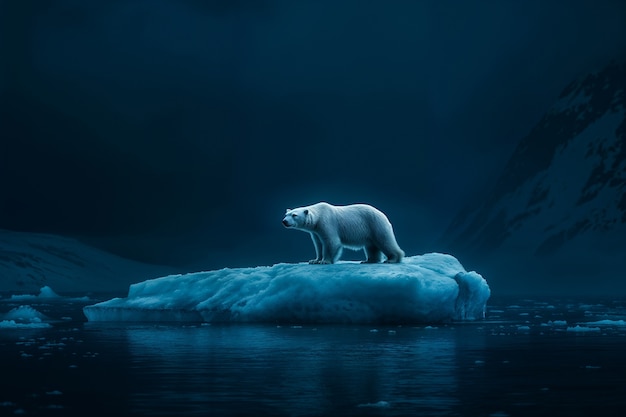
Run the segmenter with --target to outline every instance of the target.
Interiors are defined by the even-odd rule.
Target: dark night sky
[[[488,190],[516,146],[569,82],[626,52],[626,1],[356,1],[342,2],[150,0],[122,1],[0,1],[0,188],[0,227],[75,235],[122,254],[148,261],[210,267],[251,265],[310,259],[314,250],[307,235],[284,230],[280,223],[285,209],[324,200],[336,204],[368,202],[384,210],[393,222],[400,245],[410,255],[440,249],[434,243],[459,209]]]

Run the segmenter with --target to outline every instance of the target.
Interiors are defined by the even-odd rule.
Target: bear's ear
[[[304,210],[304,215],[308,215],[309,214],[309,210],[307,209]]]
[[[287,208],[285,212],[285,214],[289,212],[290,211],[292,210],[289,208]]]

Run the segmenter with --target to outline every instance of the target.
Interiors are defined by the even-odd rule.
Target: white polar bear
[[[344,206],[336,206],[323,202],[308,206],[292,209],[288,209],[282,222],[285,227],[304,231],[310,233],[315,247],[317,258],[308,262],[314,264],[332,264],[338,260],[344,247],[355,250],[364,249],[367,257],[365,263],[379,263],[382,259],[382,253],[387,257],[386,263],[399,263],[405,255],[396,241],[392,226],[385,214],[370,205],[362,204],[356,204]]]

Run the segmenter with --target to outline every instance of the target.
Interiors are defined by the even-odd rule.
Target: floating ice
[[[546,323],[541,323],[541,326],[545,326],[543,327],[550,326],[565,326],[567,325],[567,321],[563,320],[557,320],[551,321],[551,320]]]
[[[626,321],[624,320],[599,320],[601,321],[590,322],[584,323],[588,325],[601,326],[626,326]]]
[[[47,323],[41,322],[23,323],[19,323],[13,320],[2,320],[0,323],[0,328],[5,329],[30,329],[45,328],[52,327]]]
[[[431,322],[450,320],[473,320],[483,318],[490,291],[486,281],[476,272],[467,272],[454,256],[434,253],[405,258],[400,264],[361,264],[353,262],[341,262],[333,265],[279,264],[270,267],[238,268],[168,276],[131,285],[127,298],[117,298],[83,308],[88,321],[185,321],[230,322],[384,323]]]
[[[577,325],[578,326],[572,327],[568,327],[566,330],[569,332],[596,332],[602,330],[598,327],[589,327]]]
[[[358,407],[363,408],[389,408],[391,404],[385,401],[379,401],[375,403],[371,403],[359,404]]]

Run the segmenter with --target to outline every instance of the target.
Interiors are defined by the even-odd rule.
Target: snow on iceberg
[[[89,321],[192,321],[217,322],[296,322],[319,323],[390,323],[433,322],[451,320],[473,320],[483,318],[490,291],[486,281],[477,272],[467,272],[455,257],[449,255],[433,253],[420,256],[407,257],[401,264],[363,264],[352,262],[342,262],[330,265],[280,264],[269,267],[241,268],[167,276],[131,285],[127,298],[116,298],[86,307],[83,311]]]

